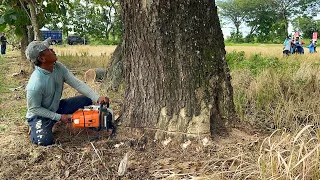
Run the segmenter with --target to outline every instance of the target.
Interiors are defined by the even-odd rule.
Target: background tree
[[[5,28],[9,33],[10,31],[8,41],[10,43],[14,46],[18,46],[18,42],[17,44],[13,44],[14,42],[11,40],[16,39],[16,38],[12,36],[12,32],[14,33],[13,34],[17,35],[17,40],[20,41],[21,47],[21,55],[22,59],[25,59],[25,50],[28,43],[28,39],[27,26],[31,24],[29,15],[26,12],[27,4],[25,3],[20,3],[19,1],[15,0],[3,0],[1,5],[0,6],[0,32],[5,31]]]
[[[311,40],[313,32],[319,32],[320,28],[320,20],[314,20],[312,16],[311,16],[304,15],[300,17],[295,17],[297,18],[293,19],[292,24],[295,31],[303,32],[302,33],[304,38],[310,38]]]
[[[77,34],[81,36],[90,36],[93,40],[97,40],[104,39],[107,41],[112,37],[116,42],[119,42],[121,37],[121,26],[118,24],[121,23],[119,9],[120,5],[118,1],[113,0],[103,1],[99,0],[87,1],[84,4],[81,0],[77,0],[71,3],[72,10],[67,12],[69,21],[71,22],[73,31]]]
[[[34,36],[35,40],[40,41],[41,39],[40,28],[38,20],[39,13],[35,12],[37,11],[37,4],[35,0],[30,0],[26,1],[28,4],[30,18],[33,29]]]
[[[61,30],[63,31],[63,35],[64,37],[68,37],[69,33],[72,29],[69,27],[71,26],[70,21],[67,14],[68,11],[72,11],[72,7],[71,7],[69,2],[62,2],[58,5],[57,3],[56,5],[52,4],[48,4],[44,7],[46,10],[45,14],[42,21],[45,24],[42,26],[50,30]]]
[[[255,36],[258,42],[271,42],[274,40],[278,39],[279,33],[282,30],[281,27],[284,27],[280,25],[279,16],[276,12],[275,5],[272,0],[265,0],[263,1],[246,1],[246,10],[247,18],[246,20],[247,26],[251,28],[250,32],[248,36]]]
[[[36,40],[40,40],[42,39],[40,31],[41,28],[45,26],[45,24],[49,24],[52,18],[65,16],[64,15],[66,14],[65,4],[69,4],[69,0],[49,0],[45,1],[39,0],[24,0],[24,1],[28,3],[29,11],[31,19],[32,26],[34,33],[35,38]],[[23,1],[22,0],[18,0],[21,1]]]
[[[3,0],[2,5],[7,10],[0,16],[0,30],[5,28],[8,25],[15,29],[15,34],[22,37],[21,46],[22,57],[24,57],[24,50],[28,43],[28,39],[33,40],[35,39],[40,40],[41,38],[40,30],[44,25],[48,23],[48,20],[58,14],[62,14],[61,3],[66,3],[69,1],[63,0],[56,1],[52,0],[47,1],[25,0]],[[33,33],[27,32],[27,31],[33,30]],[[28,37],[28,35],[34,35],[34,37]]]
[[[256,41],[265,43],[270,42],[281,42],[288,34],[288,27],[291,19],[295,18],[299,16],[306,15],[315,17],[318,12],[320,4],[320,0],[258,0],[254,1],[248,0],[223,0],[218,3],[220,9],[219,13],[222,18],[230,20],[237,28],[237,24],[246,24],[250,29],[249,34],[246,36],[245,41],[248,42]],[[233,32],[229,40],[233,40],[236,39],[238,43],[242,40],[241,35],[237,35],[237,29],[236,32]]]
[[[320,1],[318,0],[273,0],[273,2],[275,5],[277,11],[281,16],[281,20],[284,24],[285,28],[285,35],[287,35],[289,34],[288,30],[289,24],[289,19],[292,17],[303,14],[307,13],[309,11],[316,12],[314,13],[318,12],[319,5]]]
[[[241,39],[238,37],[242,37],[239,29],[240,29],[241,24],[243,24],[244,23],[247,16],[245,10],[247,3],[246,1],[242,0],[226,0],[224,1],[220,1],[217,3],[219,8],[219,15],[232,23],[235,27],[235,32],[233,33],[234,35],[232,36],[237,42]]]
[[[185,133],[192,135],[213,134],[219,130],[224,129],[226,121],[231,122],[235,120],[235,116],[233,100],[233,92],[230,82],[229,70],[226,63],[223,37],[219,22],[215,1],[210,0],[194,1],[175,0],[171,1],[156,0],[152,1],[127,0],[120,3],[123,10],[123,39],[124,43],[123,56],[125,63],[125,74],[126,88],[122,114],[122,125],[133,132],[148,130],[155,133],[156,138],[164,138],[163,131],[174,133],[178,136]]]

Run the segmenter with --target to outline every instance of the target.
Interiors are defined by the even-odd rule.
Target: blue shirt
[[[82,94],[88,97],[94,101],[98,101],[99,95],[91,89],[83,82],[78,79],[60,62],[56,62],[54,65],[54,68],[52,72],[48,71],[37,66],[36,67],[29,80],[28,84],[26,88],[26,95],[28,111],[27,110],[26,118],[31,118],[37,115],[43,117],[49,118],[57,121],[61,119],[61,115],[56,113],[59,107],[59,105],[62,94],[64,82],[65,82],[78,91]]]
[[[286,39],[284,43],[283,42],[284,48],[283,50],[287,50],[290,51],[291,49],[291,40],[290,39]]]
[[[312,43],[308,46],[307,47],[309,48],[309,52],[312,53],[316,52],[315,51],[314,47],[315,49],[315,47],[313,43]]]

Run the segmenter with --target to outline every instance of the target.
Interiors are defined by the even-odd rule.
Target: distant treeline
[[[235,42],[240,43],[244,42],[273,43],[282,43],[287,36],[293,34],[293,32],[288,32],[288,27],[290,23],[293,27],[293,31],[299,31],[305,39],[312,39],[312,32],[319,32],[320,28],[320,20],[315,19],[320,8],[320,0],[254,0],[256,1],[248,0],[221,0],[217,2],[220,19],[222,27],[226,24],[229,23],[233,24],[234,29],[230,36],[226,38],[226,42]],[[246,26],[250,29],[248,34],[245,37],[240,30],[240,26]]]

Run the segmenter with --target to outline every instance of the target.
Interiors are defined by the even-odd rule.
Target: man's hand
[[[109,98],[107,97],[102,97],[104,96],[100,97],[99,98],[97,102],[100,104],[102,103],[107,104],[109,103]]]
[[[61,117],[60,121],[64,123],[68,123],[71,122],[71,118],[67,115],[66,114],[62,114]]]

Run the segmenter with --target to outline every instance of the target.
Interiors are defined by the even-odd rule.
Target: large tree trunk
[[[124,78],[123,61],[124,61],[123,57],[123,53],[124,43],[125,42],[121,41],[116,48],[113,54],[110,59],[109,67],[107,67],[107,72],[105,80],[107,87],[108,90],[117,91],[118,91],[119,87],[123,82]]]
[[[41,40],[41,36],[39,26],[37,19],[36,10],[36,2],[34,0],[30,0],[28,3],[28,6],[30,10],[31,22],[33,27],[34,35],[35,40],[39,41]]]
[[[163,139],[169,134],[179,137],[205,135],[212,135],[220,131],[225,131],[225,122],[232,122],[235,118],[233,99],[233,92],[230,81],[229,69],[226,63],[223,36],[220,26],[215,1],[209,0],[196,1],[182,0],[165,1],[161,0],[127,0],[121,2],[123,13],[124,32],[123,36],[124,46],[123,51],[125,66],[125,74],[126,88],[121,120],[127,132],[137,133],[141,132],[154,135],[156,139]]]

